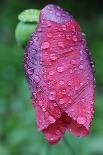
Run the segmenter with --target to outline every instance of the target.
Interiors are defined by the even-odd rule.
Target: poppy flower
[[[40,15],[38,24],[36,29],[33,33],[31,37],[25,50],[24,59],[24,67],[27,79],[30,89],[32,93],[32,104],[35,109],[36,113],[36,118],[37,126],[38,130],[44,133],[46,139],[52,144],[57,143],[63,136],[66,131],[76,136],[86,136],[89,132],[90,124],[92,120],[94,111],[93,105],[94,101],[94,84],[93,69],[89,52],[86,42],[85,37],[80,28],[78,24],[72,16],[61,8],[57,6],[53,5],[48,5],[42,9]]]

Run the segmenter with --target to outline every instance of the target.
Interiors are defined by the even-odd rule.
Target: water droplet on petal
[[[76,60],[73,60],[72,58],[71,63],[73,65],[77,64],[76,63]]]
[[[53,71],[49,71],[49,75],[51,75],[51,76],[55,74],[55,72]]]
[[[77,40],[77,38],[74,34],[73,39],[73,41],[76,42]]]
[[[51,116],[49,116],[48,119],[50,123],[54,123],[55,121],[55,119]]]
[[[86,117],[80,116],[77,118],[77,122],[80,124],[84,124],[86,121]]]
[[[83,84],[81,81],[80,83],[81,87]]]
[[[27,72],[29,75],[33,74],[33,70],[31,69],[27,69]]]
[[[72,83],[71,81],[70,81],[68,81],[68,85],[70,85],[71,87]]]
[[[56,98],[56,92],[54,91],[50,91],[49,96],[50,101],[51,100],[55,100]]]
[[[46,110],[45,107],[42,108],[43,112],[47,111]]]
[[[56,54],[50,54],[50,59],[52,60],[56,60],[57,59]]]
[[[37,75],[36,75],[33,77],[36,83],[40,82],[40,77]]]
[[[45,49],[49,48],[50,45],[49,42],[43,42],[41,46],[41,49]]]
[[[69,103],[71,104],[72,103],[72,99],[69,99],[68,102]]]
[[[47,26],[50,27],[51,26],[51,22],[49,21],[47,21]]]
[[[68,72],[73,73],[73,70],[71,69],[68,70],[70,71]]]
[[[37,29],[39,30],[37,31],[42,32],[42,29],[40,28]]]
[[[83,69],[84,67],[85,66],[81,65],[80,64],[79,69]]]
[[[58,16],[61,16],[61,13],[60,12],[56,12],[57,17]]]
[[[68,33],[66,36],[67,41],[68,40],[70,40],[70,35]]]
[[[60,99],[59,101],[59,105],[60,103],[61,105],[65,103],[65,100],[64,99]]]
[[[60,85],[64,85],[65,82],[62,80],[60,81],[59,82]]]
[[[48,38],[51,38],[52,36],[51,32],[50,34],[49,32],[47,35]]]
[[[64,43],[62,42],[58,42],[58,46],[64,48]]]
[[[64,71],[64,69],[61,65],[60,67],[57,67],[57,71],[60,73]]]
[[[66,31],[64,30],[66,30],[66,25],[62,25],[62,30]]]

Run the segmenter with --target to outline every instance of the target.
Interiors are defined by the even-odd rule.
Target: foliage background
[[[91,50],[95,63],[95,67],[96,73],[95,72],[97,88],[96,86],[95,116],[92,125],[91,130],[91,134],[84,138],[77,138],[69,134],[65,135],[67,142],[71,144],[77,155],[103,155],[103,0],[96,0],[92,1],[88,0],[45,0],[39,1],[41,0],[0,0],[0,155],[62,155],[67,155],[71,154],[69,147],[62,139],[58,144],[54,146],[49,146],[43,137],[41,133],[37,132],[36,125],[34,119],[34,111],[31,104],[30,95],[24,75],[22,60],[24,51],[16,44],[14,33],[17,22],[18,24],[17,16],[20,12],[26,9],[32,8],[36,8],[41,9],[47,4],[52,3],[59,5],[70,12],[76,19],[80,24],[82,28],[86,35],[89,47]]]

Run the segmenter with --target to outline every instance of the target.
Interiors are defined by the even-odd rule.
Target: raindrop
[[[84,67],[85,66],[81,65],[80,64],[79,69],[83,69]]]
[[[78,89],[78,87],[76,85],[75,88],[76,92]]]
[[[49,94],[49,99],[51,100],[55,100],[56,98],[56,92],[55,91],[51,91]]]
[[[70,35],[68,33],[66,36],[67,41],[68,40],[70,40]]]
[[[50,59],[52,60],[56,60],[57,58],[55,54],[50,54]]]
[[[65,100],[64,99],[60,99],[59,101],[59,105],[60,103],[61,105],[65,103]]]
[[[50,123],[54,123],[55,121],[55,119],[51,116],[49,116],[48,119]]]
[[[49,32],[47,35],[48,38],[51,38],[52,36],[51,32],[50,34]]]
[[[49,42],[43,42],[41,46],[41,49],[45,49],[49,48],[50,45]]]
[[[49,21],[47,21],[47,26],[50,27],[51,26],[51,22]]]
[[[70,103],[71,105],[72,101],[70,98],[68,102],[69,103]]]
[[[82,116],[80,116],[77,118],[77,122],[80,124],[84,124],[86,121],[86,117]]]
[[[45,107],[42,108],[43,112],[47,111],[46,110]]]
[[[51,75],[51,76],[55,74],[55,72],[53,71],[49,71],[49,75]]]
[[[76,42],[77,40],[77,38],[74,34],[73,39],[73,41]]]
[[[60,12],[56,12],[57,17],[58,16],[61,16],[61,13]]]
[[[71,69],[68,70],[70,71],[68,72],[73,73],[73,70]]]
[[[33,74],[33,70],[31,69],[27,69],[27,72],[29,75]]]
[[[64,68],[61,66],[59,67],[57,67],[57,71],[60,73],[63,72]]]
[[[64,81],[62,80],[60,81],[59,82],[60,85],[64,85]]]
[[[58,46],[64,48],[64,43],[62,42],[58,42]]]
[[[62,91],[62,94],[66,95],[64,94],[66,94],[66,90],[64,88]]]
[[[38,28],[38,32],[42,32],[42,29],[40,28]]]
[[[76,60],[73,60],[72,58],[71,63],[73,65],[77,64],[76,63]]]
[[[62,25],[62,30],[66,31],[64,30],[66,30],[66,25]]]
[[[33,77],[36,83],[40,82],[40,77],[37,75],[36,75]]]
[[[81,87],[83,84],[81,81],[80,83]]]
[[[68,81],[68,85],[70,85],[71,87],[72,83],[71,81],[70,81]]]

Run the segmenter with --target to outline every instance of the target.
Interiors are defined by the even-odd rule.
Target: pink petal
[[[79,26],[72,16],[68,13],[64,11],[56,6],[52,5],[47,5],[41,12],[40,19],[36,31],[32,35],[25,52],[24,61],[24,66],[27,77],[28,82],[32,93],[32,101],[36,111],[36,117],[37,125],[38,129],[44,133],[47,140],[52,144],[57,143],[61,138],[66,130],[70,132],[76,136],[84,136],[88,134],[89,130],[90,124],[92,120],[94,109],[93,111],[94,93],[94,84],[93,69],[91,65],[91,61],[84,36],[81,31]]]

